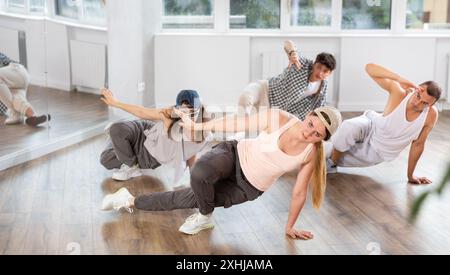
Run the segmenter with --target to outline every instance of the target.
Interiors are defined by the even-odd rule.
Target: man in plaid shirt
[[[287,41],[284,48],[289,58],[289,67],[281,74],[268,80],[262,80],[251,84],[246,87],[239,101],[241,107],[245,108],[248,114],[254,108],[258,109],[262,107],[278,108],[293,114],[303,120],[307,114],[317,108],[325,105],[327,94],[328,84],[326,80],[336,68],[336,61],[333,55],[326,53],[319,54],[314,62],[304,57],[297,52],[295,44],[291,41]]]

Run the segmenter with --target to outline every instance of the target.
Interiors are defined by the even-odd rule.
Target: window
[[[230,0],[230,28],[233,29],[275,29],[280,28],[280,0]]]
[[[12,13],[19,13],[26,14],[30,13],[37,14],[43,14],[44,10],[45,2],[45,0],[2,0],[1,2],[0,0],[0,5],[1,9]]]
[[[7,0],[6,2],[6,6],[9,11],[15,12],[26,13],[26,1],[24,0]]]
[[[59,16],[66,17],[74,19],[78,19],[79,17],[79,8],[81,4],[81,1],[77,0],[56,0],[55,3],[55,14]]]
[[[83,16],[85,20],[85,21],[90,22],[97,24],[105,24],[106,15],[106,11],[104,5],[101,0],[84,0],[83,5],[83,9],[84,11]]]
[[[164,8],[163,28],[174,29],[184,28],[189,29],[210,29],[214,28],[213,5],[214,0],[163,0]]]
[[[291,17],[290,24],[293,26],[331,26],[332,16],[332,0],[291,0]]]
[[[391,0],[343,0],[342,15],[342,29],[390,29],[391,21]]]
[[[409,29],[450,29],[450,1],[446,0],[408,0],[407,4],[406,19],[406,28]]]
[[[29,8],[30,13],[39,13],[43,14],[44,13],[45,1],[46,0],[28,0],[30,1]]]
[[[79,21],[83,23],[98,25],[106,25],[106,12],[105,7],[102,0],[55,0],[55,15]]]

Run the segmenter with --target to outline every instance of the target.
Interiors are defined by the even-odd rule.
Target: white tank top
[[[241,140],[237,145],[239,158],[242,170],[245,176],[252,185],[259,190],[264,192],[268,190],[282,175],[299,167],[306,162],[307,158],[314,148],[314,144],[309,144],[304,151],[296,156],[292,156],[285,153],[280,149],[278,144],[281,135],[300,120],[294,116],[289,122],[279,129],[270,134],[265,131],[260,134],[257,138]]]
[[[382,156],[385,161],[390,161],[394,159],[409,145],[418,138],[424,126],[429,111],[428,107],[420,114],[418,118],[411,122],[408,121],[406,117],[406,107],[411,97],[415,95],[415,93],[410,93],[391,114],[384,116],[380,114],[375,115],[372,119],[374,124],[373,127],[373,134],[370,143],[378,153]]]

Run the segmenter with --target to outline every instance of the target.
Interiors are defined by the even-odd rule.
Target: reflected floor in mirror
[[[108,121],[108,108],[101,101],[99,95],[80,92],[71,92],[35,86],[29,86],[27,97],[37,114],[50,113],[51,119],[48,130],[46,124],[36,128],[30,127],[25,124],[13,125],[4,125],[5,117],[0,115],[0,157],[31,147],[44,144],[53,139],[57,139],[76,132],[99,124]]]

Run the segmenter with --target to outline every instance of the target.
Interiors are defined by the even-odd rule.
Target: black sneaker
[[[51,116],[49,114],[47,115],[35,116],[27,118],[25,121],[26,124],[30,126],[35,127],[39,126],[41,124],[51,120]]]

